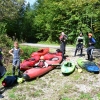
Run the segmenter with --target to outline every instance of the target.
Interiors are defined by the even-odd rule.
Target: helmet
[[[88,33],[88,36],[92,36],[92,33]]]
[[[43,60],[44,60],[44,56],[41,56],[40,59]]]

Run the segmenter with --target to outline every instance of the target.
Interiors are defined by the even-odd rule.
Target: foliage
[[[18,16],[18,12],[22,6],[24,2],[24,0],[0,0],[0,20],[5,19],[3,18],[7,18],[12,19]]]
[[[59,41],[58,37],[63,30],[68,36],[68,43],[71,44],[75,43],[76,39],[76,38],[79,34],[81,32],[83,33],[87,42],[87,33],[92,32],[97,41],[97,46],[100,47],[100,43],[99,41],[100,37],[99,32],[100,34],[100,9],[100,0],[37,0],[35,4],[31,6],[29,5],[31,4],[25,4],[23,0],[15,0],[17,2],[12,7],[7,10],[6,11],[5,13],[9,13],[13,7],[17,8],[15,9],[13,9],[15,13],[14,14],[10,13],[14,16],[15,15],[17,16],[13,19],[14,18],[10,15],[11,16],[11,20],[8,20],[7,17],[4,17],[2,21],[6,26],[5,30],[9,36],[13,38],[13,36],[19,40],[25,40],[23,41],[33,42],[46,41],[51,43],[53,42],[58,43]],[[10,6],[7,6],[10,7],[12,3],[15,3],[8,0],[6,0],[5,5],[6,3]],[[4,6],[5,10],[7,7],[5,6]],[[16,9],[17,9],[17,13],[16,14]],[[1,1],[0,4],[2,4]],[[7,15],[5,14],[4,14],[5,16]]]
[[[2,34],[1,36],[0,34],[0,47],[6,48],[5,47],[11,48],[11,47],[13,43],[12,39],[6,35]]]
[[[0,34],[2,34],[6,33],[6,27],[7,23],[1,22],[0,23]]]
[[[23,51],[23,53],[21,57],[21,59],[25,59],[30,58],[30,55],[34,52],[38,50],[38,48],[29,47],[25,46],[20,46],[20,47]]]

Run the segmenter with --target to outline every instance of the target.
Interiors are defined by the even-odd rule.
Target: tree
[[[11,11],[12,6],[10,9],[5,6],[4,8],[6,8],[4,13],[1,15],[4,15],[4,17],[3,17],[0,15],[0,18],[4,20],[1,21],[5,24],[0,25],[3,27],[6,25],[7,31],[6,29],[8,35],[12,37],[16,32],[16,38],[20,39],[18,40],[22,39],[29,42],[43,41],[52,42],[58,42],[59,40],[58,38],[61,32],[64,31],[68,36],[68,43],[75,43],[76,39],[80,32],[82,32],[87,39],[87,34],[88,32],[92,32],[97,41],[97,44],[100,44],[99,42],[100,36],[99,34],[100,30],[100,0],[37,0],[33,7],[28,4],[26,5],[25,6],[21,0],[3,0],[5,4],[8,3],[7,5],[9,5],[14,4],[14,8],[10,14],[8,16],[7,12]],[[2,10],[0,10],[0,14],[1,13]],[[7,19],[10,18],[11,20]],[[1,5],[1,0],[0,3]],[[13,1],[12,3],[10,2]]]
[[[0,0],[0,20],[7,18],[12,19],[17,17],[18,16],[18,12],[19,12],[24,2],[24,0]]]

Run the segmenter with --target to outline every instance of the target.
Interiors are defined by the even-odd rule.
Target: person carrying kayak
[[[66,49],[65,50],[66,44],[66,40],[68,39],[67,34],[66,36],[64,32],[62,32],[59,38],[61,44],[60,45],[60,49],[62,52],[62,56],[64,60],[64,56]]]
[[[17,66],[18,72],[18,76],[20,76],[20,56],[23,52],[21,48],[19,48],[18,42],[14,42],[14,48],[10,50],[9,49],[9,53],[13,56],[13,65],[12,72],[14,76],[15,74],[15,70]]]
[[[85,39],[82,33],[81,32],[77,38],[76,45],[75,53],[74,56],[76,56],[77,51],[80,50],[80,56],[82,56],[83,50],[83,45],[85,45]]]
[[[92,60],[93,59],[92,55],[94,47],[95,49],[94,45],[96,44],[96,40],[92,37],[92,33],[90,33],[88,34],[89,42],[88,43],[89,47],[87,49],[87,54],[88,60]]]
[[[48,67],[48,63],[45,62],[44,56],[41,56],[39,62],[34,65],[41,68],[43,68]]]

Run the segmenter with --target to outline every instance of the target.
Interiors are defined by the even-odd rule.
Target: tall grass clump
[[[20,46],[20,47],[23,51],[23,53],[21,57],[21,59],[25,59],[30,58],[30,55],[34,52],[38,50],[38,48],[34,48],[29,46]]]
[[[10,48],[11,48],[11,47],[13,43],[12,39],[6,35],[2,34],[0,36],[0,47],[4,48],[8,48],[6,47]]]

